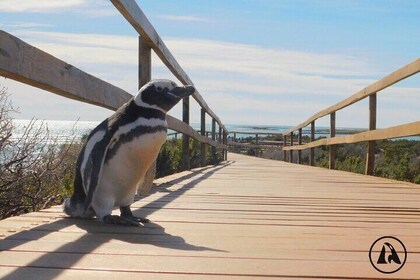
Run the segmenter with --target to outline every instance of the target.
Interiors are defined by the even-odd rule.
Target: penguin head
[[[163,79],[158,80],[153,80],[144,85],[139,91],[134,100],[138,106],[157,109],[162,111],[167,112],[178,103],[181,99],[194,93],[195,89],[194,87],[189,85],[185,86],[177,86],[175,82],[169,80]]]

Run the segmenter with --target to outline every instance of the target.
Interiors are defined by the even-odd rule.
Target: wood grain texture
[[[303,145],[296,145],[292,147],[283,147],[283,150],[287,151],[290,150],[300,150],[327,145],[347,144],[366,141],[380,140],[412,136],[420,135],[420,121],[417,122],[381,129],[372,130],[359,133],[352,135],[329,138],[320,139]]]
[[[0,75],[29,85],[34,86],[65,97],[76,100],[110,109],[115,110],[129,100],[133,96],[125,91],[91,75],[43,51],[28,44],[12,35],[0,30]]]
[[[376,143],[373,139],[373,141],[368,141],[368,146],[367,150],[366,161],[365,174],[368,175],[373,175],[374,173],[375,159],[375,149]],[[375,130],[376,128],[377,110],[377,94],[373,94],[369,96],[369,130]]]
[[[158,34],[153,26],[142,11],[135,1],[127,0],[110,0],[114,5],[139,34],[145,39],[161,60],[175,76],[180,81],[185,85],[194,85],[192,81],[181,67]],[[193,95],[193,98],[197,101],[199,105],[205,109],[207,113],[217,121],[220,126],[222,126],[225,131],[228,131],[221,121],[213,111],[209,107],[197,89]]]
[[[368,176],[256,158],[229,153],[229,161],[217,166],[195,169],[155,180],[157,186],[151,195],[134,203],[132,208],[136,215],[147,216],[153,222],[139,228],[111,226],[92,221],[65,218],[60,206],[0,221],[0,278],[5,279],[100,279],[174,279],[361,279],[420,279],[420,217],[418,213],[419,189],[417,185]],[[401,239],[408,250],[408,261],[399,272],[389,275],[380,274],[369,264],[368,253],[371,245],[377,238],[390,234]]]

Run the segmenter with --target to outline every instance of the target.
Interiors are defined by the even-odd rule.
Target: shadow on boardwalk
[[[106,225],[101,222],[94,220],[84,220],[69,218],[64,218],[51,223],[40,226],[9,236],[0,242],[0,251],[12,251],[17,247],[26,243],[41,239],[52,233],[57,232],[73,225],[85,231],[80,237],[73,241],[66,242],[60,247],[48,252],[42,248],[37,248],[36,252],[44,253],[40,257],[28,264],[26,268],[55,268],[53,269],[39,269],[36,275],[31,275],[31,279],[51,279],[60,275],[64,270],[72,267],[86,255],[93,252],[103,244],[113,240],[134,244],[147,244],[155,246],[188,251],[220,251],[220,250],[188,244],[182,237],[171,235],[165,232],[165,229],[158,224],[152,222],[142,227],[125,227],[110,225]],[[163,207],[176,199],[202,181],[208,178],[221,169],[231,164],[231,162],[227,162],[217,166],[212,166],[193,171],[189,174],[165,183],[158,188],[155,188],[153,192],[167,192],[169,193],[139,209],[133,211],[133,213],[139,216],[147,216]],[[24,279],[28,277],[27,270],[23,267],[17,269],[6,276],[2,279]],[[179,189],[172,192],[168,192],[167,188],[173,185],[181,183],[192,178],[194,178]],[[153,204],[157,204],[161,207],[153,207]],[[71,232],[77,235],[81,231]]]

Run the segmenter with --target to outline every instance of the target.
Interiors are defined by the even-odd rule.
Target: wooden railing
[[[228,141],[228,145],[231,151],[238,151],[238,149],[253,149],[255,152],[255,156],[260,156],[260,152],[264,150],[280,149],[283,144],[284,143],[280,141],[273,141],[260,138],[265,138],[269,136],[281,137],[282,133],[269,132],[261,131],[263,132],[231,131],[229,132],[230,138]],[[236,135],[250,135],[249,139],[238,139]]]
[[[12,35],[0,30],[0,75],[59,95],[76,100],[114,110],[118,108],[130,99],[132,95],[117,87],[85,72],[41,50],[36,48]],[[139,34],[139,88],[151,79],[151,50],[153,50],[180,82],[185,85],[193,85],[193,83],[175,59],[135,1],[123,0],[111,0],[113,4],[130,23]],[[206,145],[227,151],[227,136],[228,131],[216,114],[212,111],[198,91],[197,89],[193,95],[201,108],[201,133],[196,132],[189,124],[189,96],[183,99],[183,121],[168,115],[167,120],[169,128],[183,134],[182,169],[189,169],[190,165],[189,146],[189,138],[191,137],[201,143],[201,166],[206,165]],[[208,138],[205,134],[205,119],[207,113],[212,118],[212,137]],[[216,123],[219,127],[219,132],[225,136],[220,141],[216,141]]]
[[[366,160],[365,174],[372,175],[374,170],[375,150],[376,140],[380,140],[387,139],[420,135],[420,121],[382,129],[376,129],[377,109],[377,94],[382,90],[400,81],[420,72],[420,59],[416,59],[415,61],[399,69],[380,80],[379,80],[351,96],[344,100],[317,113],[304,122],[284,132],[284,144],[283,151],[285,160],[287,151],[289,151],[289,161],[293,162],[293,151],[298,151],[297,163],[301,163],[301,151],[305,149],[311,149],[310,158],[310,165],[314,165],[315,160],[314,155],[314,148],[325,145],[329,147],[329,169],[335,169],[336,145],[368,141],[368,146]],[[335,137],[336,124],[336,112],[361,100],[368,97],[369,99],[369,130],[352,135]],[[330,137],[325,139],[321,139],[314,141],[315,129],[315,120],[328,115],[330,115]],[[311,142],[302,145],[302,129],[308,126],[309,124],[311,128]],[[294,132],[298,132],[298,145],[294,145],[293,140]],[[288,134],[290,139],[290,146],[286,146],[287,138]]]

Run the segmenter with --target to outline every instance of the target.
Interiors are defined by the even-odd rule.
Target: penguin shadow
[[[188,174],[164,183],[158,186],[154,186],[148,195],[159,192],[165,193],[167,194],[149,203],[138,209],[132,209],[133,215],[141,217],[146,217],[164,207],[175,200],[189,190],[195,187],[200,182],[208,178],[218,171],[234,163],[233,161],[228,161],[215,166],[209,166],[193,170]],[[151,230],[152,234],[158,234],[159,238],[152,245],[180,250],[195,251],[206,251],[227,252],[227,251],[201,246],[192,245],[187,243],[184,238],[166,233],[164,228],[157,223],[152,221],[141,228]],[[174,191],[167,190],[172,186],[181,183],[192,178],[194,179],[185,184],[180,188]],[[136,199],[141,200],[141,197]]]
[[[185,175],[158,185],[154,184],[151,190],[148,194],[141,197],[136,196],[135,201],[139,200],[143,197],[148,196],[160,192],[165,192],[172,195],[173,199],[169,201],[167,197],[163,197],[149,204],[152,204],[156,202],[168,201],[168,203],[175,199],[190,189],[194,188],[198,183],[212,176],[216,172],[236,162],[234,161],[227,161],[216,165],[208,166],[201,168],[191,170],[190,169],[191,173]],[[189,182],[179,189],[174,191],[169,190],[169,188],[177,184],[181,184],[185,181],[197,176],[198,177]],[[146,207],[150,205],[148,205],[143,206]],[[199,177],[196,175],[200,175]]]
[[[87,221],[79,220],[73,224],[87,233],[84,242],[92,243],[96,243],[121,242],[136,245],[151,245],[157,247],[186,251],[203,251],[226,252],[228,251],[215,249],[203,246],[199,246],[187,243],[184,238],[167,233],[163,227],[157,223],[151,222],[137,227],[133,227],[117,225],[104,224],[99,221],[93,220]]]
[[[166,232],[162,226],[155,222],[151,222],[139,227],[127,227],[116,225],[108,225],[94,219],[61,218],[61,214],[56,221],[13,234],[0,241],[0,251],[19,251],[18,247],[37,240],[43,240],[53,233],[65,230],[65,235],[72,237],[71,241],[62,241],[61,245],[48,252],[40,247],[34,251],[44,252],[40,256],[25,264],[25,266],[18,267],[1,279],[28,279],[29,268],[36,269],[36,274],[32,273],[30,279],[54,279],[79,262],[84,256],[96,252],[104,244],[115,244],[106,250],[111,250],[121,242],[131,244],[138,244],[140,249],[142,244],[146,246],[150,245],[174,250],[228,252],[223,250],[189,244],[183,237],[172,235]],[[168,182],[167,182],[153,192],[167,192],[166,188],[197,176],[194,180],[190,181],[175,192],[170,192],[158,199],[132,212],[137,216],[147,216],[163,207],[193,187],[199,182],[209,177],[217,171],[233,163],[232,161],[219,165],[194,171],[189,174]],[[158,203],[159,207],[152,207],[154,203]],[[72,228],[73,227],[79,228],[79,230]]]

